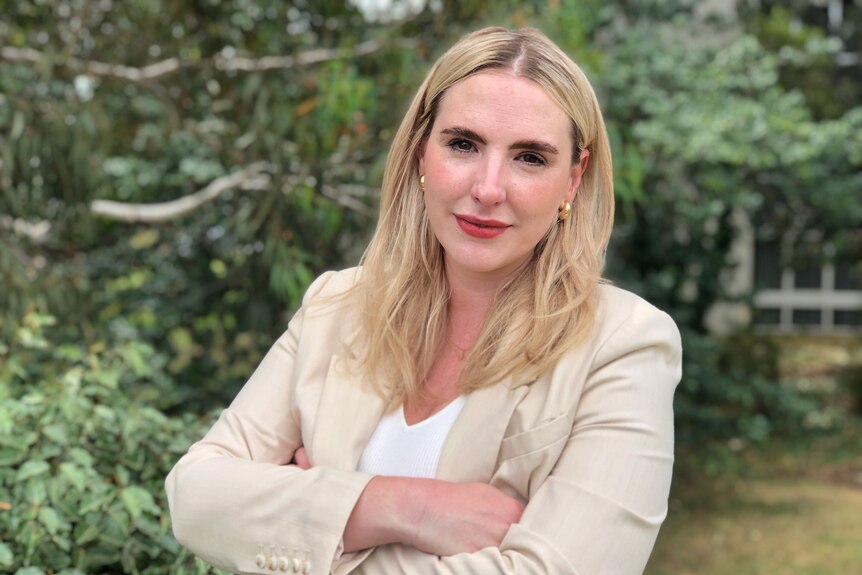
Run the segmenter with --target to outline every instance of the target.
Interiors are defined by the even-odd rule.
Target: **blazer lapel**
[[[385,410],[387,403],[366,378],[362,377],[363,371],[349,352],[344,355],[335,355],[330,362],[316,418],[309,454],[313,465],[322,465],[338,469],[355,470],[362,452]]]
[[[345,470],[355,470],[363,450],[389,404],[362,374],[363,370],[351,354],[347,353],[333,356],[327,373],[317,414],[311,441],[307,447],[313,465],[322,465]],[[501,443],[514,410],[530,389],[525,382],[508,378],[498,383],[475,391],[467,395],[467,401],[445,441],[438,465],[437,478],[455,482],[489,482],[493,476]]]
[[[511,417],[516,407],[526,394],[530,387],[522,385],[514,385],[510,378],[497,384],[482,388],[469,394],[465,405],[445,441],[438,465],[437,478],[454,482],[479,482],[488,483],[493,476],[501,443]]]

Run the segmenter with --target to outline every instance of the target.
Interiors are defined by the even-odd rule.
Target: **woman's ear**
[[[584,149],[581,153],[578,162],[572,164],[570,180],[570,186],[566,198],[568,202],[573,202],[579,188],[588,165],[590,153],[589,150]]]

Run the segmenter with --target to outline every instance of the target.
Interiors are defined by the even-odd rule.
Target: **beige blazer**
[[[431,556],[406,545],[387,545],[355,554],[340,555],[342,532],[356,501],[371,476],[355,470],[362,451],[387,406],[364,379],[347,345],[357,332],[356,311],[349,297],[334,298],[355,283],[356,269],[323,274],[308,290],[302,307],[227,410],[202,440],[192,446],[167,477],[166,485],[175,536],[186,547],[218,567],[240,573],[301,572],[319,574],[527,574],[632,575],[642,573],[666,513],[673,459],[673,391],[681,375],[681,346],[677,328],[670,317],[629,292],[603,285],[596,335],[535,381],[511,378],[471,394],[445,442],[436,477],[454,482],[487,482],[527,503],[521,522],[513,525],[500,546],[447,557]],[[305,471],[288,464],[299,445],[305,445],[314,468]]]

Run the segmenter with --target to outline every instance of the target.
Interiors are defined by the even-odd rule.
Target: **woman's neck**
[[[486,276],[461,274],[447,269],[447,280],[450,288],[448,338],[459,350],[471,349],[477,338],[493,305],[503,280]]]
[[[487,316],[492,306],[497,292],[496,288],[492,289],[478,289],[462,285],[456,286],[450,282],[450,287],[449,310],[450,315],[473,317],[477,317],[482,320]]]
[[[529,265],[530,260],[526,259],[516,267],[504,270],[497,270],[493,272],[481,272],[464,268],[448,261],[444,252],[444,271],[450,291],[450,313],[456,311],[481,309],[483,318],[488,314],[500,288],[517,276]]]

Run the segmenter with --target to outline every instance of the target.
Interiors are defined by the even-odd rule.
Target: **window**
[[[795,267],[786,267],[781,264],[789,258],[782,259],[781,244],[777,241],[756,241],[754,253],[754,282],[756,290],[754,300],[754,323],[761,329],[786,332],[801,331],[838,332],[862,331],[862,263],[843,260],[818,264],[810,262]]]

